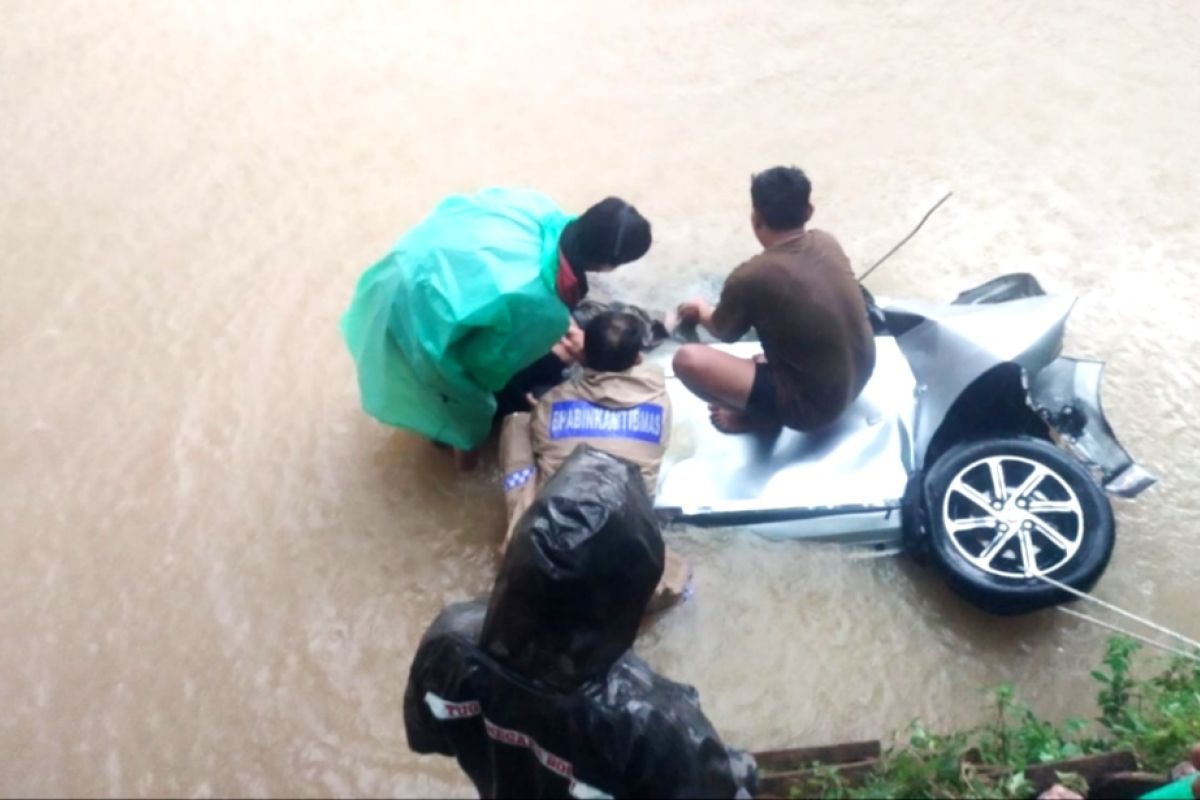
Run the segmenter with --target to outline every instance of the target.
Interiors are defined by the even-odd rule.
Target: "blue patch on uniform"
[[[536,471],[534,467],[526,467],[517,470],[505,476],[503,483],[503,491],[509,492],[523,485],[533,478]]]
[[[552,403],[549,425],[550,439],[589,438],[622,438],[658,444],[662,441],[664,411],[662,405],[647,403],[628,408],[611,409],[583,400],[565,400]]]

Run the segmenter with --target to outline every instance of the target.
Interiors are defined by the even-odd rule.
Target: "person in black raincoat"
[[[663,569],[664,545],[638,469],[631,462],[581,446],[547,483],[523,518],[505,555],[490,598],[451,605],[438,616],[425,635],[412,664],[404,702],[409,747],[416,752],[454,755],[483,797],[750,797],[755,789],[755,764],[749,755],[726,747],[701,711],[696,690],[660,677],[630,651],[645,609]]]

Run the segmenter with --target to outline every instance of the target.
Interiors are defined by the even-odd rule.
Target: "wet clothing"
[[[473,195],[450,196],[397,243],[390,253],[360,277],[352,303],[342,320],[343,335],[355,361],[363,408],[376,419],[461,449],[473,449],[490,434],[496,404],[493,393],[505,386],[518,371],[545,355],[568,328],[569,308],[557,294],[562,264],[558,241],[572,219],[544,195],[530,190],[492,188]],[[568,289],[582,296],[586,285],[563,276]]]
[[[695,690],[660,677],[629,651],[662,568],[663,542],[638,469],[621,459],[585,447],[579,449],[543,487],[508,548],[489,600],[461,603],[443,610],[424,636],[412,663],[404,700],[405,724],[410,748],[417,752],[454,755],[483,797],[750,797],[756,789],[753,758],[725,746],[701,711]]]
[[[779,411],[777,397],[777,385],[770,364],[760,362],[755,364],[755,375],[746,406],[746,411],[755,416],[770,419],[779,419]]]
[[[570,365],[551,352],[521,371],[496,395],[497,405],[496,414],[498,418],[529,409],[525,394],[532,394],[538,398],[551,388],[563,382],[566,378],[564,373]],[[670,337],[663,320],[664,314],[617,301],[605,302],[584,298],[576,305],[572,305],[572,315],[580,328],[586,328],[587,324],[599,314],[606,311],[622,311],[638,317],[643,323],[643,337],[641,347],[643,351],[651,350]],[[586,272],[572,273],[578,276],[574,286],[579,287],[575,292],[563,285],[571,283],[563,278],[563,272],[560,268],[559,293],[564,299],[578,295],[578,291],[587,292]]]
[[[578,306],[573,308],[573,315],[577,324],[582,328],[586,328],[590,321],[600,314],[608,311],[623,312],[637,317],[642,322],[642,341],[640,347],[643,352],[652,350],[671,336],[665,325],[665,315],[662,311],[649,309],[619,301],[605,302],[597,299],[585,298]]]
[[[761,340],[773,380],[779,420],[788,427],[808,431],[831,424],[859,395],[874,369],[875,347],[863,297],[844,251],[830,234],[812,229],[791,240],[774,245],[738,267],[727,279],[712,321],[716,333],[723,341],[735,341],[753,327]]]
[[[502,418],[514,413],[527,411],[529,406],[526,395],[532,394],[537,398],[550,389],[562,383],[566,378],[566,370],[571,366],[554,353],[550,352],[519,372],[496,396],[497,408],[495,414],[496,418]]]
[[[622,372],[605,372],[584,368],[579,376],[556,387],[542,396],[533,411],[531,427],[538,470],[543,482],[556,471],[579,444],[587,444],[631,461],[639,467],[650,496],[656,491],[659,466],[669,444],[671,425],[671,409],[662,369],[654,365],[638,364]]]
[[[517,413],[506,418],[501,430],[500,457],[509,522],[506,545],[526,509],[531,505],[539,487],[552,477],[579,445],[584,444],[626,459],[638,467],[650,497],[656,490],[659,469],[670,439],[671,408],[661,368],[642,364],[621,372],[604,372],[584,369],[580,375],[555,387],[541,397],[531,413]],[[651,604],[653,612],[684,597],[692,570],[681,557],[668,551],[666,569]]]

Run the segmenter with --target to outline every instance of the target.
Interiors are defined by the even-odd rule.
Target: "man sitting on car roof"
[[[715,309],[701,298],[680,304],[678,311],[681,321],[698,323],[720,340],[733,343],[754,328],[764,351],[753,359],[741,358],[702,344],[683,345],[672,361],[675,373],[692,392],[710,403],[712,423],[724,433],[778,431],[783,426],[806,432],[831,424],[859,395],[874,369],[875,345],[864,300],[846,255],[834,237],[823,231],[805,229],[813,212],[810,181],[800,169],[777,166],[754,176],[751,185],[753,233],[765,249],[730,273]]]

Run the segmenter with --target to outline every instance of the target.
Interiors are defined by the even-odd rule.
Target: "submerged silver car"
[[[675,415],[671,443],[660,474],[656,505],[665,521],[701,526],[739,526],[772,538],[835,541],[895,548],[928,555],[958,594],[990,613],[1023,614],[1070,599],[1044,577],[1080,590],[1090,589],[1108,565],[1116,529],[1107,493],[1131,499],[1155,482],[1120,446],[1102,412],[1098,395],[1103,364],[1060,355],[1065,323],[1076,299],[1046,294],[1031,275],[1009,275],[969,291],[947,305],[912,302],[870,303],[878,356],[874,374],[858,400],[831,426],[809,434],[788,430],[769,440],[753,435],[724,435],[712,428],[706,404],[690,393],[670,371],[671,347],[660,347],[651,358],[665,367]],[[757,341],[716,346],[743,357],[761,351]]]

